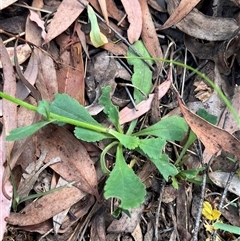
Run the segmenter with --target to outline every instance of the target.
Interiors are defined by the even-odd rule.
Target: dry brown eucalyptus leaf
[[[207,150],[212,154],[216,154],[220,151],[224,150],[236,155],[240,163],[240,152],[239,148],[238,148],[240,144],[239,140],[232,135],[228,132],[218,127],[211,124],[192,112],[183,105],[181,101],[178,96],[178,100],[180,108],[185,119],[192,130],[198,137],[201,141]]]
[[[69,182],[76,182],[75,186],[81,190],[87,193],[94,195],[97,199],[101,199],[99,197],[97,185],[98,184],[96,172],[93,161],[90,158],[86,150],[79,140],[74,137],[69,131],[62,127],[55,126],[49,125],[39,131],[37,135],[38,139],[38,148],[47,152],[47,156],[44,162],[47,163],[52,159],[59,155],[61,162],[50,166],[51,168],[63,178]]]
[[[168,19],[164,24],[161,29],[165,29],[171,27],[173,25],[175,25],[187,15],[200,1],[201,0],[190,0],[192,1],[186,0],[182,0],[179,4],[177,8],[175,8],[175,9],[172,13]]]
[[[17,126],[17,106],[13,103],[3,99],[2,102],[3,124],[3,129],[1,135],[1,145],[0,150],[3,158],[2,163],[4,163],[10,154],[12,150],[14,143],[15,142],[6,142],[4,138],[8,135],[11,130],[16,128]],[[14,71],[10,58],[9,54],[1,38],[0,39],[0,58],[3,70],[3,75],[5,82],[4,80],[3,92],[8,94],[12,96],[16,96],[16,80]],[[4,183],[8,180],[3,180],[3,184]]]
[[[42,98],[49,101],[53,101],[54,97],[54,94],[58,93],[58,86],[55,67],[54,63],[51,57],[45,53],[44,53],[40,50],[36,48],[35,47],[34,52],[35,53],[38,60],[38,75],[36,83],[37,88],[41,94]]]
[[[138,1],[139,0],[121,0],[121,1],[128,16],[128,20],[130,24],[130,25],[127,31],[129,41],[131,44],[138,40],[141,34],[142,30],[142,17],[143,19],[141,7]]]
[[[113,221],[109,226],[107,229],[108,232],[112,232],[116,233],[123,232],[128,233],[132,233],[135,229],[140,220],[141,216],[144,206],[142,205],[138,208],[130,210],[131,218],[129,217],[124,213],[123,213],[121,218],[118,220],[113,220]]]
[[[84,6],[81,4],[76,0],[63,0],[57,10],[50,24],[46,38],[44,42],[44,44],[48,43],[49,42],[54,38],[65,31],[77,18],[84,9]],[[86,6],[87,2],[86,0],[82,0],[85,4]]]
[[[213,183],[222,188],[225,188],[226,186],[227,181],[230,174],[231,173],[225,172],[221,172],[218,171],[214,172],[208,173],[209,178],[213,181]],[[240,184],[240,180],[238,176],[236,175],[235,174],[232,180],[228,189],[228,191],[229,191],[237,195],[238,196],[240,196],[240,187],[239,189]]]
[[[0,7],[0,11],[1,10],[7,7],[17,1],[18,0],[3,0],[5,1],[1,1]]]
[[[187,16],[178,23],[176,25],[180,30],[187,34],[196,38],[202,39],[210,41],[219,41],[228,39],[239,27],[234,19],[230,18],[211,17],[203,14],[195,8],[187,15]],[[169,14],[172,14],[173,12],[179,4],[180,0],[167,0]]]
[[[47,220],[62,211],[70,207],[75,203],[84,197],[86,194],[77,188],[73,186],[71,187],[64,187],[63,189],[56,191],[44,196],[36,201],[31,203],[24,208],[20,213],[10,213],[10,216],[5,219],[10,224],[14,225],[25,226],[37,224]]]
[[[143,18],[143,23],[141,35],[143,41],[149,53],[152,57],[159,58],[163,58],[163,54],[161,49],[159,41],[151,15],[146,1],[144,0],[139,0],[139,2],[141,6]],[[156,63],[159,69],[160,69],[162,64],[161,62],[158,62]]]
[[[85,103],[84,93],[85,93],[84,71],[84,64],[82,56],[82,48],[80,43],[75,43],[70,46],[71,51],[65,50],[61,55],[62,62],[63,66],[58,70],[57,71],[57,75],[58,87],[59,93],[65,93],[69,95],[73,98],[77,100],[80,104],[84,105]]]
[[[235,34],[231,39],[229,35],[230,39],[226,41],[222,42],[217,42],[201,43],[194,38],[187,35],[185,35],[184,42],[188,50],[195,56],[201,59],[210,59],[215,62],[215,63],[218,67],[220,73],[225,73],[229,71],[230,70],[229,65],[227,62],[227,59],[234,55],[239,50],[240,46],[240,39],[239,34]]]

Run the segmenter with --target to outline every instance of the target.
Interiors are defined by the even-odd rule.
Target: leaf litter
[[[208,192],[223,192],[232,166],[224,155],[230,156],[239,162],[239,144],[237,123],[214,91],[204,81],[183,68],[156,61],[151,62],[151,69],[139,59],[123,60],[116,56],[138,56],[134,49],[130,49],[126,39],[141,55],[160,58],[173,56],[181,62],[185,62],[197,68],[207,59],[213,60],[200,70],[216,83],[232,101],[234,108],[238,111],[239,88],[234,86],[239,83],[239,37],[237,17],[238,2],[224,2],[224,7],[217,5],[217,10],[209,3],[198,4],[199,1],[181,1],[173,0],[160,3],[139,0],[115,2],[111,0],[102,1],[92,0],[88,1],[64,0],[60,3],[56,1],[49,3],[30,1],[39,11],[12,5],[13,0],[2,6],[3,19],[17,10],[27,17],[25,29],[26,34],[16,48],[19,67],[23,68],[24,77],[40,92],[40,98],[35,100],[30,96],[32,91],[24,85],[21,77],[14,73],[14,48],[9,44],[5,47],[3,42],[0,62],[3,74],[3,91],[34,104],[41,99],[52,101],[56,93],[65,93],[77,99],[96,120],[100,127],[104,125],[111,130],[113,126],[131,131],[134,121],[141,134],[147,133],[156,137],[151,139],[124,138],[123,134],[117,133],[113,135],[130,149],[139,146],[143,152],[130,150],[121,155],[118,146],[117,150],[111,149],[105,155],[107,165],[112,171],[108,179],[103,175],[98,161],[101,151],[108,143],[100,138],[76,128],[75,135],[86,140],[98,140],[95,144],[79,141],[74,137],[72,126],[57,127],[52,125],[43,128],[25,141],[5,142],[6,136],[10,130],[18,126],[24,126],[40,118],[36,115],[33,116],[7,101],[2,101],[1,163],[9,161],[11,169],[5,168],[3,176],[3,194],[14,201],[8,179],[13,172],[21,199],[38,190],[46,190],[53,188],[53,192],[43,196],[33,202],[29,201],[19,206],[17,212],[10,212],[10,201],[3,196],[5,213],[1,217],[1,223],[7,223],[7,229],[3,226],[0,231],[1,237],[9,235],[17,240],[19,234],[11,233],[10,225],[17,225],[25,232],[30,231],[30,237],[38,234],[53,236],[52,227],[59,240],[67,240],[74,231],[90,240],[115,240],[119,234],[124,238],[130,233],[136,240],[145,238],[167,240],[190,240],[196,212],[201,209],[199,187],[203,173],[183,175],[199,162],[193,148],[185,153],[182,159],[183,165],[176,168],[174,164],[184,142],[180,137],[187,126],[179,125],[180,129],[166,140],[161,138],[161,134],[166,136],[169,128],[174,129],[176,121],[164,121],[165,116],[170,116],[180,108],[176,108],[177,99],[173,87],[178,89],[190,109],[196,111],[202,107],[219,119],[218,127],[210,124],[192,112],[178,101],[182,113],[189,126],[203,144],[203,162],[211,165],[212,171],[207,174],[215,186],[208,185]],[[133,207],[134,203],[129,202],[137,189],[142,203],[140,209],[130,209],[131,219],[123,211],[121,219],[117,220],[107,211],[110,207],[110,198],[103,202],[104,198],[120,196],[121,201],[112,199],[114,210],[122,205]],[[98,102],[101,94],[101,87],[111,86],[110,96],[115,105],[120,108],[119,119],[121,127],[117,122],[117,109],[106,109]],[[154,108],[158,109],[166,129],[157,130],[150,122],[155,90],[157,88],[157,101]],[[229,186],[228,201],[240,196],[238,191],[239,179],[236,173]],[[236,210],[229,208],[222,211],[227,222],[236,226]],[[206,201],[218,208],[219,201],[216,196],[206,196]],[[131,183],[125,179],[123,173],[136,173],[135,182]],[[208,232],[201,227],[197,234],[205,240]],[[110,181],[115,178],[121,181],[117,189]],[[93,11],[88,17],[85,7],[90,3]],[[74,111],[67,104],[64,110],[67,116]],[[99,18],[99,13],[111,26],[105,26]],[[68,186],[54,191],[58,182]],[[38,161],[45,160],[42,168],[38,171]],[[143,192],[141,180],[148,187],[147,192]],[[103,114],[103,109],[110,116],[111,124]],[[90,228],[87,234],[81,233],[88,224]],[[107,192],[102,197],[102,193],[105,180]],[[201,92],[196,97],[194,83]],[[157,213],[159,202],[165,202]],[[219,232],[223,240],[227,240],[224,233]],[[163,231],[170,226],[174,227],[172,231]],[[124,189],[133,190],[127,196]],[[170,210],[176,203],[176,212]],[[168,181],[164,189],[163,178]],[[50,165],[52,160],[61,161]],[[57,10],[52,16],[47,13]],[[40,183],[40,188],[35,188],[36,183]],[[185,47],[192,53],[186,54]],[[177,181],[178,190],[173,188]],[[230,16],[223,9],[229,9]],[[150,166],[149,158],[155,165]],[[168,68],[173,68],[174,75],[172,73]],[[159,191],[163,189],[163,198]],[[31,165],[33,172],[28,172]],[[118,161],[114,164],[116,154]],[[59,108],[59,104],[51,108]],[[174,52],[170,46],[175,46]],[[46,115],[48,110],[42,110]],[[46,176],[51,177],[47,182]],[[87,113],[80,108],[80,112]],[[80,114],[74,118],[81,118]],[[159,155],[159,159],[153,159]]]

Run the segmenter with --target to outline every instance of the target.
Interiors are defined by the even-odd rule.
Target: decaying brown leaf
[[[78,220],[88,213],[89,213],[89,209],[93,206],[95,202],[95,198],[94,197],[90,195],[81,200],[72,206],[70,210],[74,215],[75,217],[75,219],[70,218],[72,217],[67,216],[64,220],[63,224],[61,225],[61,229],[59,229],[59,233],[65,233],[74,223],[78,222]]]
[[[78,37],[80,41],[81,45],[85,52],[88,58],[90,59],[90,57],[88,51],[86,40],[86,37],[84,33],[81,29],[81,24],[76,21],[75,24],[75,30]]]
[[[17,1],[18,0],[3,0],[5,1],[1,1],[0,7],[0,11],[1,10],[7,7]]]
[[[141,35],[142,39],[143,42],[151,56],[157,58],[163,58],[163,54],[161,49],[158,37],[152,19],[147,2],[144,0],[139,0],[139,2],[141,6],[143,18],[143,23]],[[159,69],[161,69],[160,68],[162,64],[161,62],[158,62],[156,63]]]
[[[218,171],[214,172],[208,173],[209,178],[218,186],[224,188],[226,187],[227,181],[230,174],[229,172],[221,172]],[[235,174],[232,180],[231,179],[230,185],[228,189],[228,191],[229,191],[237,195],[238,196],[240,196],[240,190],[239,188],[240,184],[240,180],[238,176],[236,175]]]
[[[222,115],[224,119],[224,125],[223,127],[224,129],[232,134],[236,131],[240,130],[239,129],[239,127],[235,119],[231,113],[226,109],[225,113]],[[240,116],[240,87],[238,86],[236,86],[234,95],[232,99],[232,105],[234,109],[235,109],[239,116]]]
[[[19,213],[10,213],[10,216],[5,219],[10,224],[22,226],[25,226],[37,224],[47,220],[57,214],[66,209],[70,207],[85,196],[86,194],[77,188],[73,186],[71,187],[67,187],[44,196],[36,201],[28,205]]]
[[[34,54],[36,55],[38,62],[38,75],[36,83],[36,85],[38,89],[41,94],[42,98],[49,101],[53,101],[55,92],[56,93],[58,93],[58,87],[55,67],[53,61],[51,57],[45,53],[44,53],[39,49],[35,48],[34,50]]]
[[[0,197],[1,207],[0,218],[1,226],[0,235],[0,239],[3,240],[3,236],[4,234],[3,230],[5,230],[7,224],[5,220],[5,216],[6,218],[9,214],[11,209],[12,204],[12,200],[7,199],[3,194],[1,190],[0,192],[1,193]],[[2,164],[5,160],[2,158],[6,155],[3,155],[2,148],[4,144],[3,144],[5,140],[3,137],[3,135],[1,135],[0,138],[0,161]],[[4,186],[5,191],[10,196],[11,196],[12,190],[12,186],[9,180]],[[0,173],[4,173],[4,167],[1,163],[0,168]],[[2,187],[3,185],[3,180],[1,176],[0,181],[0,187]]]
[[[57,69],[57,75],[58,87],[59,93],[65,93],[69,95],[73,98],[77,100],[80,104],[84,105],[85,101],[84,95],[85,91],[84,72],[84,65],[82,57],[82,49],[81,45],[78,41],[77,43],[71,44],[70,47],[70,51],[66,50],[61,54],[62,64],[62,69],[61,67],[58,71]],[[71,41],[68,36],[64,35],[62,41],[58,41],[60,46],[60,48],[65,48],[66,44],[67,43]]]
[[[106,0],[108,16],[118,21],[118,22],[122,20],[124,16],[124,12],[117,8],[116,3],[115,4],[114,0]],[[93,6],[96,11],[101,12],[100,5],[99,7],[98,0],[89,0],[89,3]],[[121,26],[126,26],[126,20],[124,20],[121,22]]]
[[[29,45],[28,44],[24,44],[22,45],[18,45],[16,49],[17,56],[19,64],[21,64],[26,61],[29,57],[32,51]],[[14,47],[7,47],[9,48],[4,48],[6,49],[9,56],[11,61],[11,62],[14,67]],[[0,68],[3,68],[2,58],[1,60],[0,58]]]
[[[44,42],[44,44],[48,43],[49,42],[54,38],[66,30],[76,19],[84,9],[84,6],[81,4],[76,0],[63,0],[58,8],[56,13],[53,18],[50,24],[46,38]],[[83,0],[83,1],[85,5],[87,4],[86,0]]]
[[[168,19],[164,24],[161,29],[165,29],[171,27],[171,26],[176,24],[180,21],[200,2],[200,0],[190,0],[192,1],[186,0],[182,0],[179,4],[177,8],[175,8],[175,9],[172,13]]]
[[[0,39],[0,60],[2,64],[4,80],[4,84],[3,91],[4,92],[12,96],[16,96],[16,80],[14,71],[13,66],[10,60],[9,54],[1,38]],[[3,121],[3,130],[1,134],[5,139],[5,135],[8,135],[11,130],[17,127],[17,106],[13,103],[3,99],[2,103]],[[5,163],[7,157],[8,156],[5,156],[10,154],[13,147],[14,142],[3,142],[3,159]]]
[[[138,1],[139,0],[121,0],[121,1],[128,16],[128,20],[130,24],[130,25],[127,31],[129,41],[131,44],[138,40],[141,34],[142,28],[142,14],[141,7]]]
[[[142,205],[138,208],[130,210],[131,218],[129,217],[124,213],[123,213],[121,218],[119,220],[115,219],[109,226],[107,229],[108,232],[112,232],[116,233],[123,232],[128,233],[132,233],[135,229],[140,220],[140,219],[144,206]]]
[[[206,83],[202,81],[195,81],[194,84],[195,87],[196,85],[196,89],[194,89],[195,95],[195,97],[199,99],[200,101],[205,102],[209,99],[212,93],[212,89],[206,85]]]
[[[223,150],[227,151],[237,156],[239,163],[240,161],[240,152],[239,148],[238,148],[240,144],[239,140],[232,135],[228,132],[213,125],[203,119],[192,112],[183,105],[181,101],[178,96],[178,100],[181,111],[185,119],[192,130],[198,137],[201,141],[205,147],[210,153],[215,154]]]
[[[166,7],[165,1],[161,2],[158,2],[154,0],[148,0],[148,3],[151,7],[159,12],[165,12],[163,13],[167,12]]]
[[[31,10],[30,11],[29,19],[35,23],[36,23],[39,28],[41,28],[41,36],[45,41],[46,36],[45,25],[44,27],[45,23],[35,11]]]
[[[28,15],[26,20],[25,29],[25,39],[30,42],[36,45],[37,46],[41,46],[43,42],[43,38],[40,38],[42,30],[32,21],[30,20],[30,16]]]
[[[227,73],[230,69],[229,64],[228,66],[227,59],[228,59],[238,51],[240,47],[240,38],[238,33],[237,33],[232,36],[229,36],[229,40],[222,42],[216,42],[202,43],[198,42],[195,38],[185,35],[184,41],[186,46],[191,53],[197,57],[201,59],[210,59],[215,62],[215,63],[218,67],[220,73]]]
[[[23,75],[25,75],[24,76],[33,87],[35,83],[37,78],[38,72],[38,62],[36,57],[35,54],[32,54],[28,62],[27,68],[26,69]],[[17,88],[16,97],[22,100],[26,98],[29,95],[30,91],[24,84],[22,81],[18,81],[17,84]]]
[[[28,167],[28,168],[24,170],[27,172],[23,173],[22,178],[19,184],[18,189],[18,194],[20,199],[27,197],[29,193],[33,188],[33,187],[42,171],[48,167],[48,166],[61,161],[60,158],[57,157],[53,159],[48,163],[44,165],[43,166],[43,162],[46,157],[46,153],[41,153],[43,154],[38,160],[38,162],[35,166],[35,163],[31,162]]]
[[[58,163],[51,166],[51,168],[63,178],[69,182],[76,182],[75,186],[81,190],[87,193],[93,194],[100,200],[97,187],[97,180],[96,171],[94,165],[87,152],[83,145],[67,130],[64,128],[50,125],[39,131],[38,136],[38,148],[47,152],[47,156],[44,162],[47,163],[51,160],[57,156],[59,156],[61,160],[61,163]]]
[[[108,24],[109,24],[108,15],[107,7],[106,0],[98,0],[98,2],[100,6],[101,10],[105,20],[107,23]]]
[[[91,222],[92,222],[90,234],[91,239],[97,241],[102,241],[106,240],[106,229],[105,224],[104,209],[100,210],[97,211],[93,218]]]
[[[104,49],[110,52],[115,55],[126,55],[128,49],[126,45],[125,44],[121,42],[117,44],[116,44],[112,42],[109,42],[103,46]]]
[[[176,25],[180,30],[187,34],[196,38],[202,39],[210,41],[219,41],[228,39],[239,27],[236,21],[232,18],[224,18],[207,16],[203,14],[195,8],[187,15],[187,16],[178,23]],[[180,0],[167,0],[168,10],[169,14],[172,14],[174,10],[179,4]]]

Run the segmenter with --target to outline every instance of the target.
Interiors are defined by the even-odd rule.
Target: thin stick
[[[158,239],[158,232],[159,220],[161,205],[162,200],[163,196],[163,192],[166,184],[165,180],[163,180],[161,187],[159,198],[158,209],[157,207],[156,218],[155,224],[154,239],[152,240],[157,241]]]
[[[202,182],[201,195],[200,199],[199,208],[196,219],[195,224],[193,237],[193,241],[198,241],[198,234],[200,223],[201,218],[202,210],[204,199],[206,186],[207,172],[207,168],[205,168],[203,172],[203,178]],[[203,159],[202,152],[201,144],[198,138],[198,145],[200,150],[197,149],[199,148],[195,148],[197,153],[199,154],[199,156],[201,163],[203,163]]]

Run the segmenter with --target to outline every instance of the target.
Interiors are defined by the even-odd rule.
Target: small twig
[[[197,68],[196,66],[196,70],[200,71],[209,61],[210,60],[206,60],[202,62],[201,62]],[[188,75],[185,80],[185,82],[186,82],[197,73],[192,72],[189,74]]]
[[[202,210],[204,199],[206,186],[207,172],[207,168],[205,168],[203,172],[203,178],[202,182],[201,195],[199,204],[199,208],[196,219],[195,224],[193,237],[193,241],[198,241],[198,234],[200,223],[201,218]],[[195,147],[196,151],[198,154],[200,160],[203,165],[203,160],[201,144],[198,138],[198,143],[199,149]],[[204,165],[205,167],[207,166],[205,165]]]
[[[137,106],[129,90],[126,85],[124,87],[130,99],[131,103],[132,103],[135,110],[138,111]]]
[[[131,102],[136,111],[137,111],[137,107],[135,102],[132,96],[132,95],[126,85],[124,87]],[[121,58],[117,58],[118,62],[125,67],[125,68],[132,76],[133,72],[132,71]]]
[[[128,66],[121,58],[117,57],[117,61],[130,73],[131,76],[133,73],[133,72]]]
[[[177,228],[176,216],[174,214],[173,208],[171,204],[172,203],[169,204],[170,214],[172,218],[174,229],[174,233],[175,231],[177,241],[180,241],[179,234]]]
[[[45,9],[29,6],[27,4],[15,3],[14,3],[13,5],[25,8],[32,10],[43,12],[45,13],[52,14],[53,12]]]
[[[228,178],[227,182],[220,200],[219,207],[220,208],[218,208],[220,212],[222,211],[223,207],[224,200],[226,199],[226,196],[230,185],[233,178],[238,167],[238,162],[236,162],[235,166],[234,166],[229,175]],[[215,241],[217,237],[217,230],[214,230],[214,232],[212,236],[212,241]]]
[[[185,66],[183,69],[182,81],[180,82],[182,83],[181,90],[181,96],[183,97],[184,90],[186,79],[186,70],[187,70]],[[187,64],[187,49],[185,49],[184,64]]]
[[[161,205],[162,200],[163,196],[163,192],[166,184],[165,180],[163,180],[161,187],[159,198],[158,209],[157,207],[156,217],[155,226],[154,235],[154,239],[152,240],[157,241],[158,239],[158,230],[159,220]]]

